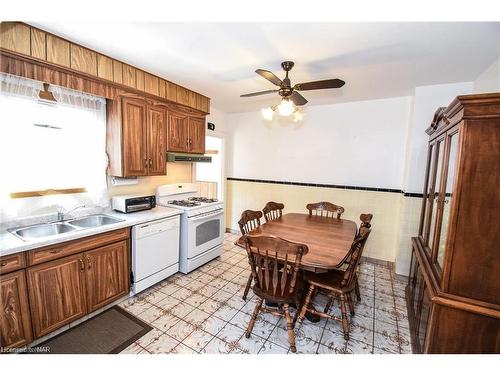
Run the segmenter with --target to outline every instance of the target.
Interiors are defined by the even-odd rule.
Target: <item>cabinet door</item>
[[[188,152],[188,117],[182,114],[170,111],[167,114],[167,151],[180,152]]]
[[[455,173],[458,162],[458,155],[459,135],[458,131],[447,135],[447,159],[445,173],[445,179],[441,193],[442,198],[442,218],[438,236],[436,236],[436,242],[433,247],[435,251],[434,255],[434,261],[439,271],[443,270],[445,252],[448,233],[449,232],[448,228],[449,224],[451,207],[455,183]]]
[[[0,279],[0,300],[1,304],[0,317],[0,330],[1,336],[0,347],[18,347],[26,345],[32,341],[32,332],[26,285],[24,269],[6,275],[2,275]]]
[[[166,112],[162,107],[154,106],[148,106],[148,143],[149,175],[166,175],[166,134],[167,130],[166,117]]]
[[[86,272],[87,299],[89,312],[93,311],[128,293],[130,284],[129,271],[128,241],[122,241],[109,245],[84,253]]]
[[[419,353],[423,353],[425,349],[425,342],[427,334],[427,330],[429,322],[431,307],[431,300],[425,285],[419,297],[419,308],[417,312],[418,318],[418,325],[416,331],[417,345]]]
[[[139,100],[125,98],[123,101],[122,115],[123,159],[123,172],[124,176],[146,176],[148,172],[147,143],[146,104]]]
[[[435,165],[432,176],[429,176],[432,180],[429,190],[428,207],[429,212],[427,214],[427,224],[428,230],[426,236],[424,237],[427,251],[429,256],[431,255],[437,223],[439,206],[439,194],[441,182],[444,154],[444,137],[435,143],[434,161]]]
[[[85,315],[87,312],[85,297],[84,271],[82,255],[78,254],[38,265],[27,269],[28,288],[29,292],[32,321],[35,338],[40,337],[50,332],[67,324],[72,321]]]
[[[189,152],[201,154],[205,153],[205,118],[199,118],[189,117]]]

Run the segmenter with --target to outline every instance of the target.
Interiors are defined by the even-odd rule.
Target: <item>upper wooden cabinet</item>
[[[205,119],[197,117],[190,117],[188,122],[188,126],[189,146],[188,152],[200,154],[205,154]]]
[[[168,128],[167,133],[167,151],[176,152],[187,152],[189,140],[188,135],[188,117],[186,114],[178,113],[173,111],[169,111],[167,117]]]
[[[124,177],[139,176],[166,175],[167,124],[165,107],[150,104],[144,100],[133,98],[122,98],[121,100],[109,101],[107,106],[108,116],[108,128],[107,145],[110,162],[109,175]]]
[[[192,116],[174,111],[168,111],[167,119],[168,117],[167,151],[174,152],[179,152],[203,154],[205,153],[205,117],[200,117]]]
[[[60,68],[77,72],[93,77],[97,80],[114,83],[158,97],[206,113],[210,112],[210,99],[202,95],[188,89],[167,81],[159,77],[101,54],[93,50],[84,47],[53,34],[44,31],[21,22],[0,22],[0,48],[27,56],[36,61],[53,64]],[[28,72],[21,72],[22,76]]]
[[[147,176],[149,163],[147,145],[148,141],[147,132],[146,103],[140,100],[128,99],[123,99],[122,104],[122,144],[123,176]]]
[[[147,136],[148,162],[148,169],[149,175],[162,175],[166,174],[166,155],[167,135],[166,112],[164,108],[159,106],[147,105]]]

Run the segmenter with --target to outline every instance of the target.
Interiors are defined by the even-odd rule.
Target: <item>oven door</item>
[[[224,232],[223,227],[223,210],[218,210],[188,218],[188,259],[195,257],[213,248],[222,244]]]

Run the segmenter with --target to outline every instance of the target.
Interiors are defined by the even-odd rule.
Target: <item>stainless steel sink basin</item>
[[[101,226],[106,225],[122,222],[123,220],[115,218],[105,215],[100,214],[98,215],[94,215],[81,218],[75,219],[68,221],[69,224],[82,228],[93,228]]]
[[[78,229],[74,227],[65,223],[61,223],[57,223],[41,224],[33,225],[28,227],[11,230],[10,232],[25,240],[41,238],[69,232],[77,230]]]

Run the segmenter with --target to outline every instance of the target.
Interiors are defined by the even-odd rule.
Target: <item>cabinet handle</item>
[[[153,164],[153,162],[151,158],[149,160],[149,166],[151,167]]]
[[[92,258],[89,256],[85,257],[87,258],[87,269],[90,270],[92,265]]]
[[[2,262],[1,264],[0,262],[0,266],[3,267],[7,265],[7,262]]]
[[[144,158],[144,166],[147,167],[148,165],[148,158]]]
[[[54,249],[56,250],[52,250],[51,249],[50,254],[57,254],[61,252],[63,250],[61,249]]]
[[[85,270],[85,266],[84,261],[82,258],[79,258],[80,266],[80,270],[83,271]]]

